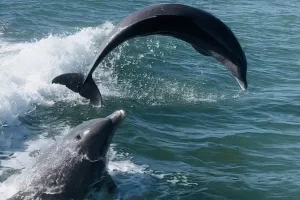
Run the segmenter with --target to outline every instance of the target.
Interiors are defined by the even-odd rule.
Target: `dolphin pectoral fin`
[[[56,77],[52,80],[52,83],[64,85],[68,88],[77,93],[80,91],[80,88],[84,81],[84,75],[79,73],[65,73],[67,74],[63,74]]]
[[[102,99],[101,94],[97,86],[92,77],[93,76],[88,76],[85,81],[80,90],[79,93],[81,96],[86,98],[90,100],[92,104],[99,104],[99,102],[102,106],[103,102]]]
[[[211,52],[207,51],[205,51],[205,50],[198,47],[194,45],[191,46],[198,52],[204,56],[212,56]]]
[[[117,185],[116,184],[112,178],[110,174],[109,176],[108,172],[107,175],[105,177],[105,183],[108,190],[109,194],[116,194],[117,189]]]
[[[106,190],[109,197],[111,197],[108,199],[116,199],[116,198],[118,195],[118,191],[117,186],[108,172],[105,172],[102,178],[97,182],[93,184],[88,188],[90,188],[94,191],[92,192],[99,192],[105,187]]]
[[[231,72],[231,73],[236,79],[242,90],[246,90],[247,86],[247,82],[245,78],[243,76],[243,72],[244,68],[239,67],[232,62],[228,59],[221,55],[215,52],[211,51],[213,57],[219,62],[225,66],[227,70]]]

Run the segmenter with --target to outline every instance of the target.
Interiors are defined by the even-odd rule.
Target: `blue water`
[[[0,199],[5,199],[15,193],[19,187],[18,182],[8,180],[19,177],[26,177],[26,173],[22,172],[35,158],[36,153],[54,142],[54,138],[62,136],[84,120],[105,116],[117,109],[125,109],[127,117],[115,136],[110,151],[109,171],[118,186],[122,199],[212,199],[221,200],[241,199],[245,200],[274,199],[300,199],[300,135],[299,131],[300,113],[300,33],[300,2],[296,0],[253,1],[239,0],[169,1],[131,0],[127,1],[31,0],[0,0],[0,7],[0,149]],[[60,73],[75,72],[86,72],[93,61],[101,42],[118,21],[136,10],[155,3],[183,3],[209,11],[226,23],[233,31],[239,40],[246,54],[248,62],[248,79],[249,89],[243,93],[234,79],[225,68],[212,59],[200,55],[184,42],[168,37],[151,36],[132,40],[113,51],[97,69],[95,76],[106,105],[102,108],[92,106],[78,95],[71,92],[62,86],[52,85],[51,80]]]

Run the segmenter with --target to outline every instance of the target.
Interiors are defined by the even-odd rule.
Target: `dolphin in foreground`
[[[91,68],[87,76],[77,73],[69,73],[58,76],[52,80],[52,83],[56,83],[64,85],[73,91],[88,99],[93,103],[102,103],[102,98],[99,90],[92,77],[92,74],[108,53],[121,44],[126,41],[133,38],[152,35],[160,35],[171,36],[191,44],[196,51],[205,56],[212,56],[227,68],[236,79],[243,91],[247,88],[247,79],[246,81],[247,65],[246,56],[233,32],[220,20],[208,12],[190,6],[179,4],[158,4],[141,9],[125,18],[111,31],[102,44],[98,55]]]
[[[93,189],[99,191],[105,187],[111,195],[109,199],[115,198],[116,190],[116,185],[106,170],[106,155],[115,131],[125,117],[125,111],[119,110],[104,118],[94,119],[83,123],[74,128],[64,139],[50,148],[50,151],[41,155],[39,160],[29,176],[33,176],[32,181],[23,189],[8,200],[80,200],[84,199],[88,192]]]

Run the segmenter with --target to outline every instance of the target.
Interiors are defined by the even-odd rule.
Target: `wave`
[[[72,35],[51,35],[38,41],[22,43],[12,43],[1,41],[0,48],[0,78],[1,82],[0,101],[0,124],[13,125],[19,123],[18,117],[22,116],[34,108],[34,104],[50,105],[53,104],[53,96],[68,101],[79,98],[77,94],[73,94],[63,87],[51,84],[51,80],[56,76],[62,73],[81,70],[85,69],[93,61],[97,48],[97,41],[103,39],[109,32],[113,28],[113,24],[107,22],[99,27],[93,28],[85,28]]]

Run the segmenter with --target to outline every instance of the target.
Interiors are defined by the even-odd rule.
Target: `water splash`
[[[2,87],[0,93],[0,119],[1,123],[11,125],[19,123],[18,116],[22,116],[27,112],[34,108],[34,104],[50,105],[53,104],[53,96],[66,101],[71,101],[79,98],[78,95],[74,94],[63,87],[51,84],[51,80],[58,74],[86,69],[92,61],[97,50],[97,41],[103,39],[114,26],[110,23],[105,23],[99,27],[93,28],[85,28],[72,35],[51,35],[38,41],[22,43],[15,43],[1,42],[0,49],[0,78]]]

